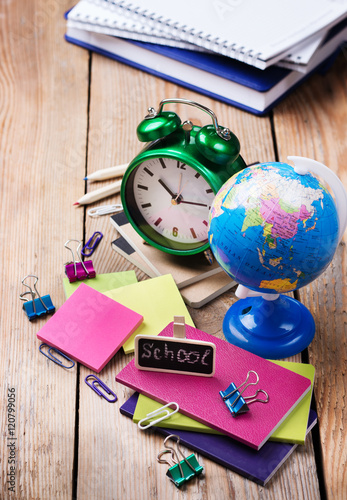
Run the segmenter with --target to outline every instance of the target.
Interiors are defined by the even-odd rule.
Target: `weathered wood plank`
[[[2,439],[0,445],[1,479],[0,498],[33,499],[71,498],[75,427],[76,368],[70,371],[62,369],[39,354],[36,333],[44,323],[45,318],[29,324],[17,295],[25,290],[20,281],[28,273],[37,274],[40,278],[38,287],[42,294],[50,293],[56,308],[64,301],[62,286],[63,264],[67,258],[63,246],[66,239],[83,235],[83,218],[70,206],[79,194],[76,181],[84,173],[87,116],[88,68],[88,53],[67,45],[63,40],[65,25],[63,14],[72,2],[35,0],[31,2],[2,2],[0,8],[0,49],[1,69],[0,73],[1,101],[0,107],[1,231],[1,342],[0,357],[2,385],[2,408],[1,417]],[[9,389],[15,389],[15,428],[13,437],[9,432],[6,408]],[[14,492],[8,491],[9,453],[9,438],[14,438]]]
[[[315,392],[318,414],[324,475],[327,497],[332,500],[345,498],[347,487],[346,463],[347,449],[347,435],[345,409],[347,388],[345,379],[347,351],[346,342],[347,279],[346,264],[346,234],[330,266],[317,280],[300,291],[301,300],[309,309],[313,315],[316,323],[316,335],[309,349],[309,359],[316,369]],[[347,189],[346,145],[347,131],[347,69],[345,57],[341,55],[328,74],[314,76],[281,105],[274,113],[274,121],[280,159],[285,162],[287,155],[304,156],[315,159],[325,164],[338,175]]]

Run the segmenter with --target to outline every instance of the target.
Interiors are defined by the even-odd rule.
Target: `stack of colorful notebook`
[[[304,444],[306,436],[316,422],[316,414],[310,410],[314,369],[311,365],[296,363],[269,361],[247,352],[226,342],[187,325],[186,330],[186,337],[193,340],[214,342],[216,346],[216,372],[212,378],[203,377],[138,370],[132,360],[116,377],[117,381],[137,391],[121,408],[122,413],[133,418],[135,423],[145,418],[147,414],[170,402],[179,404],[180,411],[168,419],[157,424],[157,430],[167,435],[174,433],[180,436],[182,442],[188,447],[245,476],[261,484],[266,484],[284,461],[294,450],[298,444]],[[233,418],[218,392],[224,391],[233,381],[237,387],[244,381],[249,370],[255,370],[259,377],[259,386],[269,394],[268,404],[253,403],[247,413]],[[164,337],[172,336],[172,328],[169,324],[160,335]],[[251,396],[254,392],[254,387],[248,387],[249,393],[244,393]]]
[[[237,2],[184,1],[166,2],[155,0],[147,0],[137,3],[120,0],[81,0],[67,15],[67,41],[130,65],[193,90],[259,115],[265,114],[277,103],[312,73],[327,68],[337,51],[347,39],[347,9],[344,2],[332,2],[328,0],[298,0],[287,2],[248,0]]]

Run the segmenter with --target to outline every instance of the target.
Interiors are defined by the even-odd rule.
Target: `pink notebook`
[[[70,357],[98,373],[106,365],[143,320],[143,316],[122,305],[83,283],[82,282],[76,290],[47,322],[37,334],[37,338],[65,353]]]
[[[284,420],[310,389],[311,385],[310,380],[291,371],[199,330],[186,325],[186,338],[214,342],[216,346],[216,368],[215,375],[210,378],[138,370],[132,361],[117,375],[116,380],[121,383],[164,404],[170,402],[178,403],[180,412],[222,432],[231,437],[255,449],[260,449],[279,425]],[[232,381],[238,386],[245,380],[249,370],[255,370],[259,376],[259,382],[257,386],[251,386],[246,389],[244,396],[252,396],[256,388],[263,389],[270,395],[268,404],[257,403],[251,404],[247,413],[233,417],[220,396],[219,391],[225,391]],[[172,336],[172,322],[159,334],[163,336]]]

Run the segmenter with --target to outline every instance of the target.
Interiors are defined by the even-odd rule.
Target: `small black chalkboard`
[[[210,377],[214,375],[215,369],[215,345],[212,343],[185,339],[181,339],[174,337],[152,337],[139,335],[135,337],[135,365],[138,369],[143,370],[166,372],[195,375]]]

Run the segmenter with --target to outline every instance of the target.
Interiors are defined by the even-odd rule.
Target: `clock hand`
[[[179,176],[179,182],[177,192],[179,193],[181,185],[182,177],[182,171]]]
[[[176,194],[174,194],[166,184],[160,179],[158,179],[158,181],[171,196],[173,198],[177,197],[176,196]]]
[[[182,200],[178,200],[182,191],[189,181],[186,182],[179,193],[178,194],[174,194],[166,184],[160,179],[158,179],[158,181],[171,196],[173,201],[176,201],[178,205],[179,204],[182,203],[199,206],[207,207],[209,205],[200,203],[187,201]]]
[[[177,201],[185,187],[189,182],[189,179],[183,186],[181,190],[176,194],[178,195],[174,195],[175,197],[175,201]]]
[[[181,199],[180,204],[187,204],[199,206],[206,207],[210,205],[200,203],[187,201],[183,200],[182,201]]]

